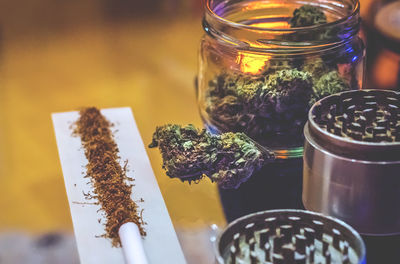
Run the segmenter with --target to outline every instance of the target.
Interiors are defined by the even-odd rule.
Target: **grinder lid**
[[[305,130],[306,138],[308,133],[319,145],[336,154],[349,158],[353,158],[377,161],[396,161],[400,160],[400,92],[385,90],[358,90],[339,93],[326,97],[315,103],[309,111],[308,120]]]

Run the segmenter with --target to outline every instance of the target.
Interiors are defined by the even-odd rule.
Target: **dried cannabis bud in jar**
[[[273,107],[273,110],[277,113],[285,113],[286,118],[290,116],[289,111],[292,112],[296,108],[303,108],[307,106],[312,93],[312,79],[309,73],[293,69],[281,70],[267,76],[266,79],[265,85],[261,91],[261,96],[264,102],[269,101]]]
[[[272,146],[282,144],[280,141],[288,141],[298,140],[303,126],[306,121],[306,114],[313,91],[312,87],[313,85],[311,74],[295,69],[285,69],[276,71],[268,75],[255,78],[251,76],[243,74],[222,74],[214,80],[210,82],[207,93],[206,110],[214,125],[221,131],[228,131],[243,132],[250,137],[263,145]],[[278,134],[289,134],[289,136],[282,138],[273,137]]]
[[[212,135],[204,129],[200,130],[196,129],[193,125],[188,125],[183,127],[179,125],[168,124],[163,126],[157,127],[154,133],[152,142],[149,146],[150,148],[159,147],[163,160],[163,167],[169,177],[174,178],[190,182],[199,180],[206,176],[221,187],[226,189],[237,188],[251,176],[255,171],[259,169],[269,160],[273,158],[273,154],[267,151],[253,141],[243,133],[224,133],[220,135]]]
[[[320,57],[315,57],[317,58],[312,57],[312,58],[305,60],[305,61],[302,67],[302,70],[311,74],[312,77],[314,82],[318,81],[319,78],[324,74],[330,71],[331,69],[326,64]]]
[[[294,11],[293,16],[290,20],[290,24],[292,28],[297,27],[302,27],[318,25],[323,24],[327,22],[327,19],[325,15],[319,7],[317,7],[309,5],[304,5]]]
[[[311,74],[313,81],[313,93],[312,97],[310,101],[310,107],[317,101],[329,95],[347,90],[350,90],[350,86],[348,82],[341,76],[337,70],[337,68],[332,66],[330,67],[320,58],[306,60],[302,68],[303,70]]]
[[[350,88],[349,84],[342,78],[336,70],[333,70],[322,75],[314,85],[313,87],[314,91],[314,95],[313,100],[316,101],[320,100],[324,97],[347,90],[351,89]]]

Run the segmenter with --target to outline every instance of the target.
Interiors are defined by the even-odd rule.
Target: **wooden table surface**
[[[118,9],[110,7],[109,1],[52,1],[48,0],[32,1],[25,0],[17,3],[10,1],[0,1],[0,203],[0,231],[19,229],[34,233],[55,230],[72,230],[72,225],[50,116],[51,112],[70,111],[85,106],[96,106],[101,108],[127,106],[132,108],[145,144],[149,143],[155,126],[171,122],[183,124],[192,123],[201,126],[201,121],[197,109],[193,84],[197,69],[197,50],[202,31],[200,14],[188,6],[178,10],[160,7],[161,12],[144,16],[133,6],[124,6],[123,1],[116,1]],[[171,216],[176,227],[187,228],[203,227],[212,223],[223,224],[223,216],[215,186],[206,180],[200,184],[191,186],[168,178],[161,169],[161,159],[157,150],[147,150]],[[155,6],[160,1],[153,1]]]
[[[0,230],[20,229],[35,233],[53,230],[71,230],[72,226],[50,116],[51,112],[70,111],[85,106],[110,107],[131,106],[145,143],[149,143],[155,126],[171,122],[184,124],[193,123],[200,126],[201,122],[197,109],[193,84],[197,69],[197,53],[199,41],[203,33],[201,26],[201,0],[149,0],[145,1],[105,0],[56,1],[52,0],[22,0],[18,1],[0,0]],[[161,169],[161,159],[157,150],[147,150],[171,216],[176,227],[188,228],[203,227],[211,223],[224,224],[224,219],[215,186],[206,180],[198,185],[189,186],[176,180],[170,180]],[[362,16],[373,0],[361,0]]]

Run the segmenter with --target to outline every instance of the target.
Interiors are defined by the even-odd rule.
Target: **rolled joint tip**
[[[147,258],[144,249],[139,229],[137,225],[131,222],[129,222],[122,225],[119,230],[119,235],[126,264],[148,264]]]

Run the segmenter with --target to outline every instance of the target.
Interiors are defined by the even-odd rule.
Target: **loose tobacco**
[[[118,231],[121,225],[128,222],[133,222],[138,226],[142,236],[146,235],[143,226],[145,224],[142,218],[142,214],[137,205],[131,198],[131,190],[132,186],[126,183],[127,180],[134,180],[126,176],[126,165],[121,167],[120,162],[119,151],[110,129],[111,125],[96,107],[82,109],[80,112],[80,117],[75,125],[74,133],[80,136],[85,151],[85,155],[88,161],[86,175],[90,180],[94,188],[93,195],[85,195],[91,198],[97,199],[101,209],[105,214],[106,219],[105,228],[106,233],[104,237],[111,239],[112,245],[117,247],[121,246]]]
[[[193,125],[188,125],[183,127],[179,125],[170,124],[157,127],[153,135],[153,139],[148,148],[159,147],[163,160],[163,167],[166,171],[167,175],[172,178],[178,178],[182,181],[198,181],[206,176],[223,188],[228,189],[237,188],[250,177],[253,173],[259,169],[269,160],[273,158],[273,154],[259,146],[243,133],[224,133],[220,135],[212,135],[204,129],[200,130],[196,129]]]

